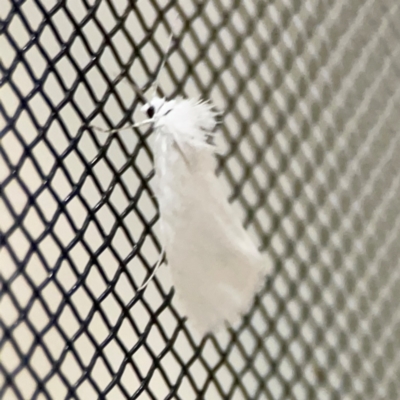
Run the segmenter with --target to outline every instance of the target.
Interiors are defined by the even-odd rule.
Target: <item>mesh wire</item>
[[[399,311],[400,151],[399,131],[400,80],[400,7],[395,0],[144,1],[122,0],[2,0],[0,12],[0,185],[0,399],[15,399],[395,399],[400,399],[400,315]],[[200,341],[190,330],[176,304],[167,268],[162,268],[143,294],[136,291],[158,258],[160,247],[157,239],[158,211],[151,189],[152,169],[150,132],[128,131],[111,137],[87,128],[90,123],[115,128],[139,120],[138,101],[126,80],[134,80],[140,87],[152,81],[171,29],[179,40],[161,76],[161,86],[165,94],[208,97],[224,114],[221,138],[223,150],[219,171],[248,230],[263,247],[272,269],[269,281],[240,326]]]

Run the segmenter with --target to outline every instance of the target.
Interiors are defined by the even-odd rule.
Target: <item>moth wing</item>
[[[165,237],[167,258],[177,295],[189,319],[201,335],[215,330],[225,322],[233,323],[248,310],[255,295],[264,283],[267,269],[263,258],[251,240],[228,201],[214,170],[214,158],[209,150],[193,151],[186,147],[185,152],[190,164],[186,166],[180,155],[169,155],[170,164],[164,172],[164,179],[171,178],[167,185],[161,185],[164,190],[159,196],[162,220],[162,227]]]

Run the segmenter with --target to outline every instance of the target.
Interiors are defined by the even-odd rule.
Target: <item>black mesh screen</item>
[[[394,399],[400,399],[400,264],[400,132],[400,6],[396,0],[155,1],[151,0],[0,0],[0,399],[8,399]],[[165,95],[201,96],[222,110],[220,176],[255,242],[262,246],[272,271],[267,283],[240,326],[200,340],[189,329],[175,299],[168,268],[163,266],[144,292],[137,291],[159,257],[157,204],[151,191],[152,171],[151,132],[145,129],[124,131],[112,136],[90,129],[89,125],[118,128],[142,119],[137,98],[128,81],[143,87],[153,81],[171,30],[178,38],[159,80]]]

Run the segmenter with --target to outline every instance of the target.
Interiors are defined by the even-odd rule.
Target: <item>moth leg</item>
[[[165,252],[165,248],[163,247],[159,258],[155,267],[152,273],[148,279],[138,288],[138,291],[145,289],[148,284],[154,277],[162,262],[164,258]]]
[[[178,150],[185,162],[188,167],[190,166],[189,160],[188,159],[185,154],[180,142],[179,141],[176,136],[177,135],[173,135],[174,137],[174,141],[176,145]]]

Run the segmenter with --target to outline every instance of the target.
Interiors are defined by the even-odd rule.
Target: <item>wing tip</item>
[[[217,334],[224,328],[230,327],[235,329],[235,325],[239,326],[238,324],[250,311],[255,302],[256,298],[266,285],[268,270],[263,262],[256,270],[249,280],[249,282],[241,293],[242,302],[240,304],[232,302],[232,307],[228,310],[224,309],[221,314],[224,314],[223,318],[217,317],[210,321],[201,320],[193,318],[188,318],[188,324],[202,337],[208,334]]]

